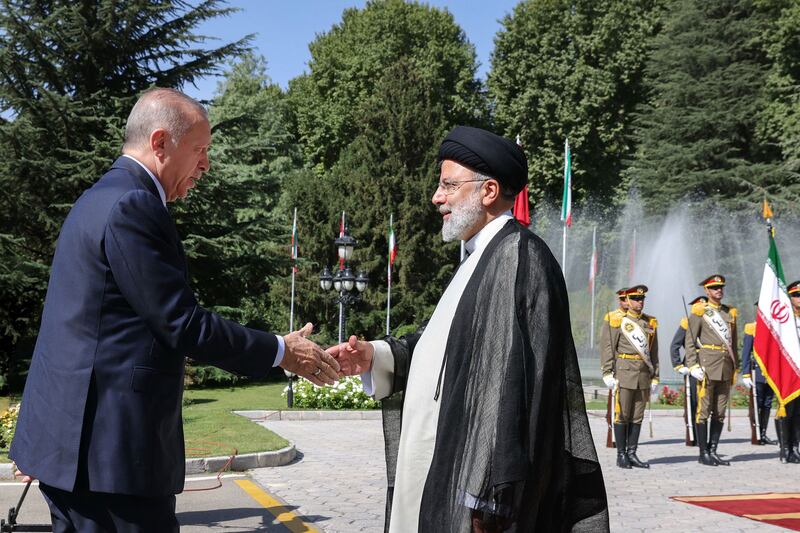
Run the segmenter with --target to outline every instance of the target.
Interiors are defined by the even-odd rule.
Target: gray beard
[[[449,219],[443,221],[442,232],[442,237],[444,242],[449,242],[461,239],[467,230],[475,226],[482,214],[483,210],[479,195],[473,193],[466,202],[458,206],[452,208]]]

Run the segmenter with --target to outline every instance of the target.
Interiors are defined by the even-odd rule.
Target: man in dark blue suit
[[[257,377],[276,365],[301,375],[320,385],[336,381],[339,363],[306,338],[312,325],[283,337],[242,327],[200,307],[189,286],[184,250],[165,203],[184,197],[209,168],[208,153],[211,133],[205,108],[190,98],[172,89],[151,89],[138,100],[127,121],[123,154],[106,174],[79,198],[65,220],[58,238],[41,323],[10,455],[22,473],[38,480],[49,505],[55,532],[132,531],[178,531],[174,495],[182,491],[184,480],[184,447],[181,413],[185,356],[237,373]]]

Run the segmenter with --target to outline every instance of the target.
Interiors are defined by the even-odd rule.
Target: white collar
[[[509,219],[514,218],[510,209],[487,224],[477,233],[465,243],[465,249],[467,253],[471,255],[477,250],[481,250],[487,246],[492,239],[502,228]]]
[[[162,186],[159,181],[153,173],[142,163],[132,156],[127,154],[122,155],[134,161],[142,167],[152,179],[156,186],[160,197],[163,204],[166,208],[166,199],[165,192]]]

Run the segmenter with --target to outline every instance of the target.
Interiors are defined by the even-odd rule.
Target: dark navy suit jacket
[[[39,332],[24,393],[18,424],[10,453],[20,470],[54,487],[69,491],[83,488],[98,492],[150,496],[180,493],[184,483],[184,446],[181,413],[185,356],[245,375],[262,376],[272,367],[279,345],[275,335],[246,328],[201,308],[189,287],[185,257],[176,228],[149,174],[133,160],[121,156],[104,176],[80,197],[65,220],[58,239]]]

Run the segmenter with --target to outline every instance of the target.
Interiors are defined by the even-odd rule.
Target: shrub
[[[685,394],[682,389],[680,390],[674,390],[665,385],[662,389],[658,397],[658,403],[664,405],[682,406],[685,402]]]
[[[299,378],[294,384],[294,406],[300,408],[323,409],[375,409],[380,407],[380,402],[374,400],[363,392],[362,385],[360,378],[353,376],[343,378],[333,386],[317,387],[309,381]],[[286,397],[288,387],[283,392],[281,396]]]
[[[740,384],[731,389],[731,397],[730,401],[732,402],[731,407],[748,407],[749,403],[750,391],[746,386]]]
[[[19,412],[20,404],[15,404],[10,406],[8,410],[3,413],[0,417],[0,449],[8,449],[14,436]]]

